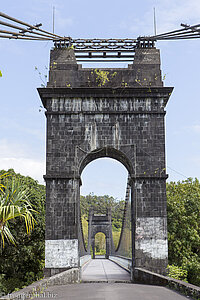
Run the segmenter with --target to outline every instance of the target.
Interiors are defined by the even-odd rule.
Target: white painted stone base
[[[137,220],[136,233],[136,240],[135,242],[136,250],[142,250],[147,256],[152,258],[155,259],[164,259],[168,258],[168,252],[167,231],[167,222],[165,218],[157,217],[149,217],[145,218],[138,218]]]
[[[78,247],[78,241],[77,239],[73,239],[71,240],[46,240],[45,243],[45,268],[61,268],[74,267],[78,267],[79,262]]]

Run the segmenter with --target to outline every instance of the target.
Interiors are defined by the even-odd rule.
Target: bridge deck
[[[165,287],[148,285],[126,283],[122,281],[130,281],[130,277],[129,273],[124,270],[111,261],[104,259],[97,259],[90,261],[83,272],[83,279],[91,282],[89,283],[76,284],[58,285],[49,287],[42,292],[45,296],[33,298],[34,299],[40,300],[49,298],[61,300],[162,300],[183,300],[188,298],[177,293]],[[91,281],[100,281],[99,283],[95,283]],[[121,281],[117,283],[113,281]]]
[[[47,298],[41,297],[33,298],[33,300],[41,300],[49,298],[59,300],[183,300],[188,298],[177,293],[164,287],[156,286],[151,286],[139,284],[119,283],[105,283],[94,283],[72,284],[64,285],[48,287],[44,292]]]
[[[82,281],[87,282],[94,281],[92,282],[97,282],[102,281],[111,282],[130,281],[130,274],[125,270],[118,266],[118,265],[107,259],[92,259],[87,265],[84,269],[82,273]]]

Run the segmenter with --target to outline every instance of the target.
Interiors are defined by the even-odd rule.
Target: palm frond
[[[1,175],[0,176],[0,181],[3,179],[11,175],[9,173],[5,173]],[[5,187],[1,182],[0,182],[0,192],[2,192],[3,194]]]
[[[5,245],[5,237],[7,241],[10,242],[15,245],[16,244],[15,241],[16,243],[15,239],[9,229],[7,225],[4,225],[0,231],[2,243],[2,247],[6,246]]]
[[[8,227],[9,221],[18,217],[23,218],[24,220],[27,233],[28,235],[33,230],[36,223],[33,213],[37,213],[36,209],[33,209],[32,205],[29,200],[30,196],[28,189],[24,189],[15,178],[13,178],[11,184],[5,189],[4,193],[0,193],[0,226],[1,236],[3,247],[5,238],[13,242],[14,237],[12,236]]]

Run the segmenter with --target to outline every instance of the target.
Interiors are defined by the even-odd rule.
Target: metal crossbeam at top
[[[73,48],[77,59],[77,61],[85,62],[91,60],[97,62],[129,62],[133,61],[134,57],[135,50],[140,44],[140,47],[150,48],[154,47],[154,41],[140,41],[139,43],[137,39],[76,39],[68,38],[61,40],[54,40],[54,44],[55,48]]]
[[[0,25],[4,27],[0,29],[0,38],[25,40],[42,41],[53,41],[55,49],[64,48],[74,49],[77,61],[87,62],[91,61],[102,62],[125,62],[133,60],[136,47],[137,48],[153,48],[156,41],[163,40],[170,40],[195,39],[200,38],[200,24],[191,26],[186,24],[181,24],[182,28],[177,30],[170,31],[165,33],[152,36],[144,36],[133,39],[128,38],[126,39],[85,39],[73,39],[70,37],[64,37],[48,31],[41,29],[42,24],[41,23],[33,25],[17,19],[0,12]],[[4,22],[1,18],[9,20],[11,22]],[[7,30],[4,30],[5,26]]]

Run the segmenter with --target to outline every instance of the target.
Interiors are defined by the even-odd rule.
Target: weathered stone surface
[[[193,285],[183,281],[174,279],[169,277],[160,275],[146,270],[141,268],[135,268],[134,273],[134,283],[144,283],[150,285],[155,285],[168,286],[169,288],[179,292],[188,297],[192,297],[190,298],[195,300],[200,298],[200,287]]]
[[[110,207],[107,211],[107,214],[103,215],[98,215],[94,213],[92,209],[91,209],[89,213],[88,232],[88,253],[90,253],[90,245],[92,246],[93,258],[95,258],[95,235],[100,232],[105,234],[106,244],[106,253],[105,257],[108,258],[115,251],[114,246],[112,234],[112,220],[111,211]]]
[[[161,87],[163,86],[160,68],[160,57],[159,50],[154,48],[144,49],[137,49],[135,53],[135,58],[132,64],[128,65],[128,68],[102,68],[100,69],[84,68],[76,63],[75,57],[72,49],[55,49],[51,50],[50,65],[50,69],[48,87],[67,87],[71,88],[78,87],[113,87],[117,88],[130,87]],[[99,70],[104,71],[104,80],[99,78],[98,74]]]
[[[89,68],[85,69],[76,64],[72,49],[60,49],[52,50],[50,62],[50,73],[48,87],[38,89],[44,106],[46,108],[47,126],[46,173],[47,198],[46,211],[46,241],[79,239],[79,249],[83,247],[80,224],[80,209],[79,205],[80,189],[80,176],[85,166],[93,160],[102,157],[114,158],[123,164],[129,172],[133,207],[132,213],[133,233],[133,256],[137,266],[149,269],[155,272],[163,273],[167,264],[166,207],[166,191],[165,183],[167,176],[165,170],[165,107],[172,91],[172,88],[163,87],[161,76],[159,50],[154,49],[136,49],[134,63],[127,68],[107,69],[95,69]],[[135,241],[135,234],[140,227],[145,233],[140,240]],[[66,267],[72,267],[72,263],[66,263]],[[153,228],[150,232],[147,224]],[[66,261],[70,262],[70,254]]]
[[[46,240],[45,243],[45,267],[48,268],[65,268],[69,266],[72,267],[77,267],[79,266],[78,245],[78,240],[76,239],[68,239],[66,240],[62,239],[60,240]]]

